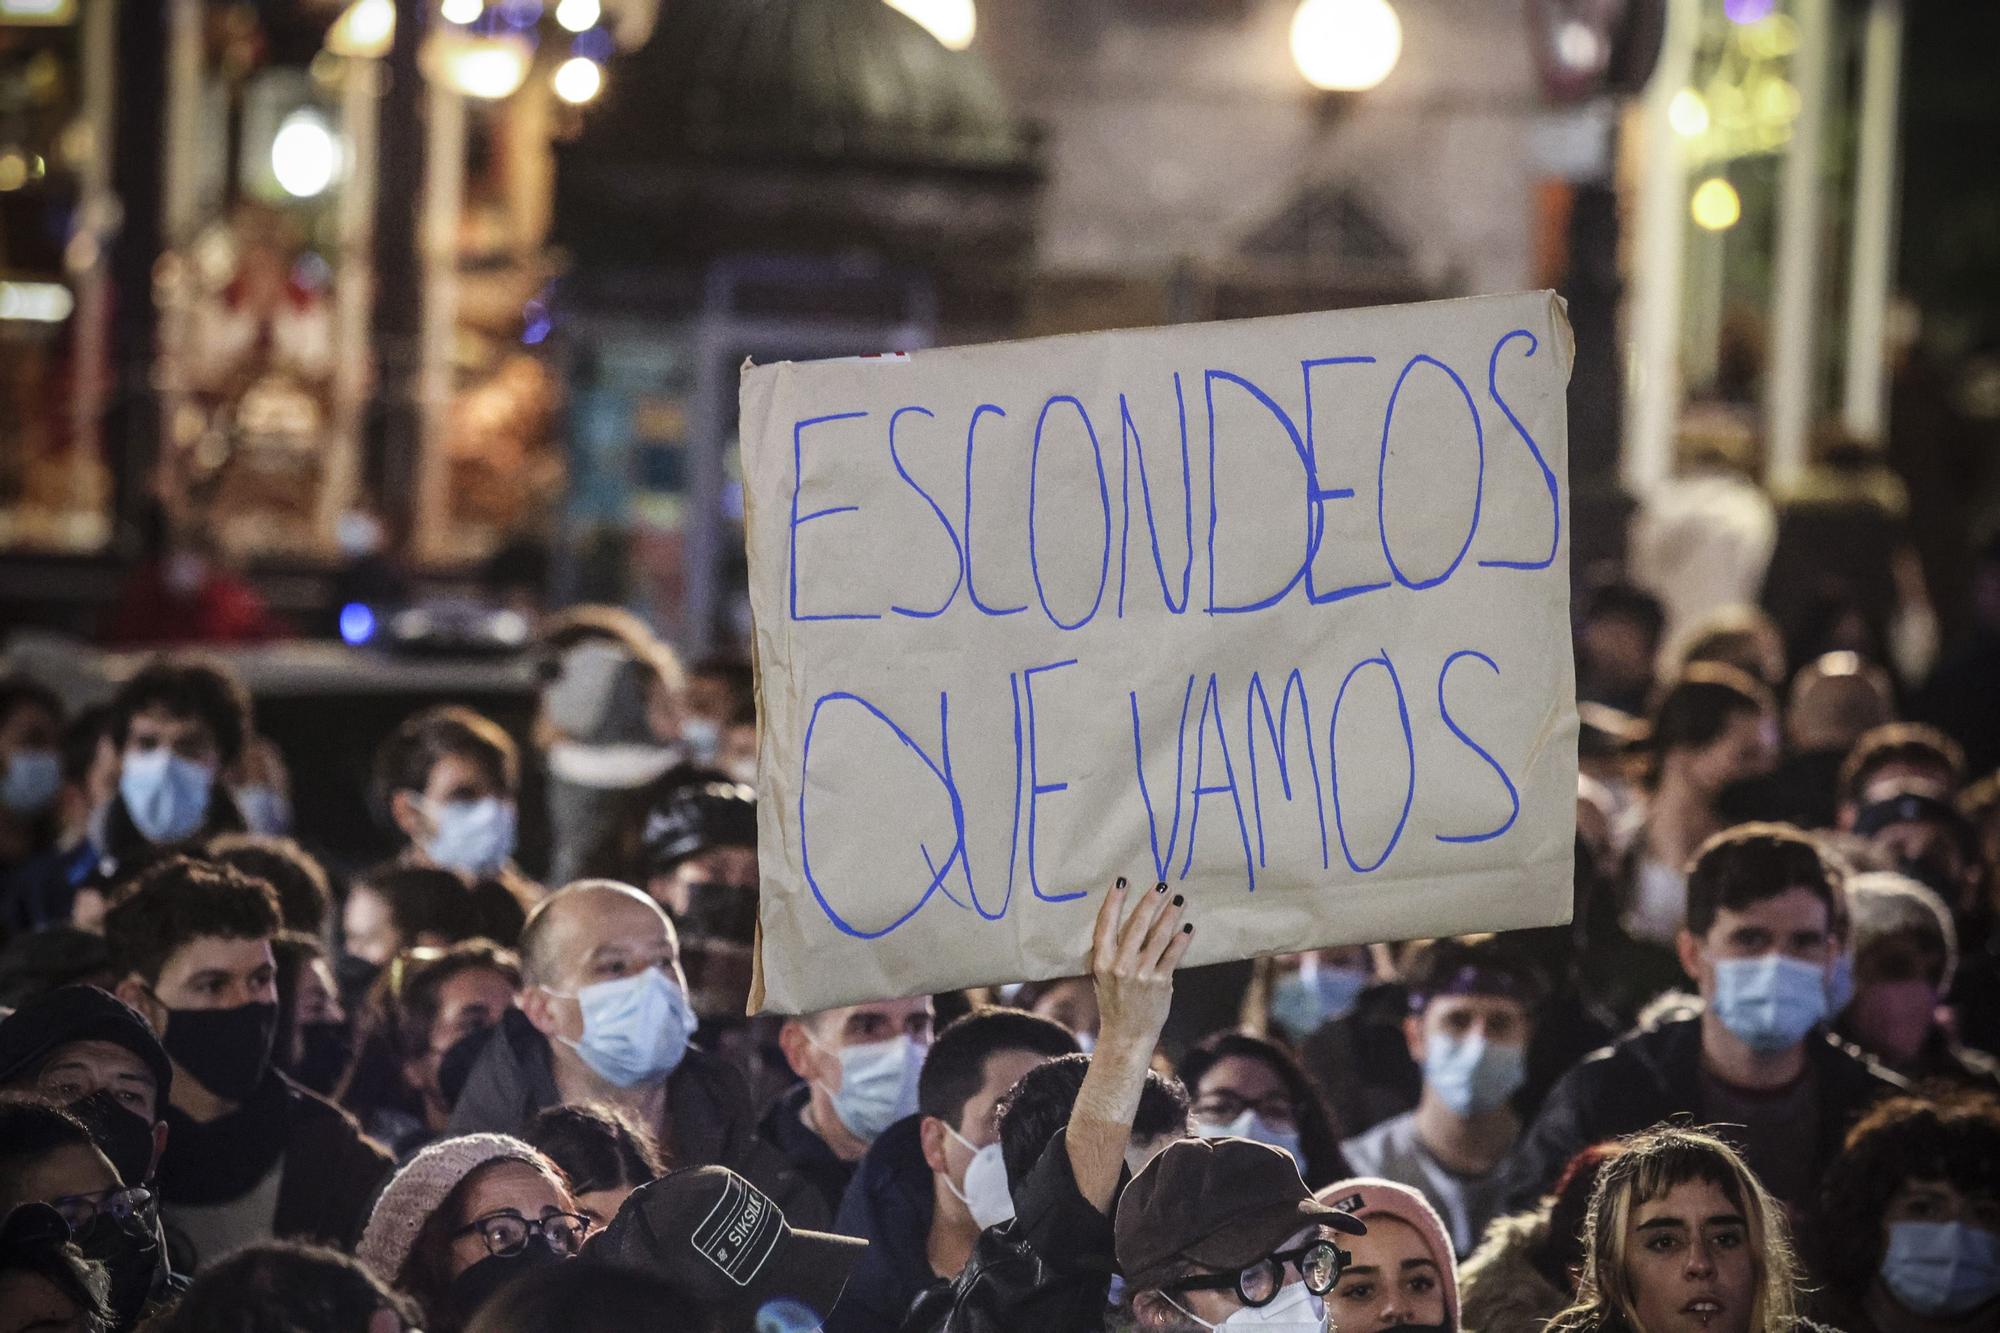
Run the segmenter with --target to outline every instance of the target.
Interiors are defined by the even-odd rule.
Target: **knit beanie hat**
[[[534,1147],[510,1135],[480,1133],[442,1140],[425,1148],[395,1174],[374,1205],[355,1255],[384,1285],[397,1285],[420,1230],[451,1193],[476,1170],[489,1163],[513,1160],[537,1165],[545,1160]]]
[[[1447,1328],[1459,1329],[1460,1308],[1453,1247],[1441,1219],[1423,1195],[1407,1186],[1383,1179],[1365,1177],[1342,1180],[1317,1192],[1318,1200],[1366,1222],[1379,1215],[1394,1218],[1410,1226],[1421,1237],[1437,1267],[1444,1298]]]

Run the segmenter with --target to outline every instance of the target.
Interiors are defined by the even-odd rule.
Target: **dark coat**
[[[868,1240],[869,1246],[856,1263],[845,1291],[824,1324],[824,1333],[896,1333],[916,1299],[939,1279],[928,1261],[928,1242],[934,1214],[933,1175],[922,1153],[919,1116],[913,1115],[893,1124],[876,1140],[860,1163],[840,1207],[834,1231]]]
[[[827,1217],[835,1216],[855,1172],[855,1164],[841,1160],[821,1137],[801,1121],[800,1114],[811,1094],[810,1085],[800,1084],[787,1091],[770,1104],[758,1127],[759,1136],[782,1153],[793,1169],[819,1192],[826,1205]]]
[[[1093,1333],[1103,1327],[1115,1261],[1112,1218],[1098,1210],[1079,1193],[1067,1151],[1065,1133],[1059,1132],[1015,1193],[1016,1219],[983,1232],[966,1267],[956,1279],[925,1292],[903,1324],[901,1333],[1018,1333],[1021,1329],[1048,1333]]]
[[[1697,1114],[1701,1082],[1701,1019],[1689,1018],[1634,1032],[1584,1061],[1558,1081],[1502,1168],[1502,1205],[1512,1212],[1535,1207],[1577,1151],[1598,1142],[1637,1132],[1674,1116]],[[1821,1111],[1815,1156],[1816,1170],[1833,1162],[1848,1127],[1879,1097],[1905,1088],[1904,1082],[1830,1036],[1808,1038],[1806,1048],[1810,1066],[1818,1081]]]
[[[665,1084],[672,1132],[662,1143],[676,1167],[715,1164],[725,1166],[745,1177],[776,1202],[792,1226],[824,1231],[831,1217],[819,1193],[792,1168],[783,1155],[756,1135],[754,1111],[740,1073],[728,1064],[692,1046]],[[487,1041],[453,1110],[447,1131],[452,1135],[480,1132],[520,1134],[540,1110],[560,1103],[548,1041],[519,1010],[509,1010]]]
[[[287,1079],[289,1122],[285,1164],[276,1207],[275,1232],[281,1238],[308,1240],[345,1249],[357,1242],[378,1194],[394,1166],[387,1152],[363,1134],[353,1117],[327,1100]]]

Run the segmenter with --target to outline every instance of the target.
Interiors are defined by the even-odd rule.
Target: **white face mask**
[[[1260,1307],[1247,1306],[1233,1313],[1219,1324],[1204,1320],[1176,1302],[1175,1307],[1206,1329],[1241,1329],[1248,1328],[1286,1330],[1290,1333],[1327,1333],[1328,1326],[1323,1299],[1310,1293],[1302,1280],[1283,1287],[1271,1301]]]
[[[945,1131],[975,1155],[965,1171],[963,1187],[954,1183],[948,1175],[944,1177],[947,1188],[965,1204],[976,1224],[983,1230],[1011,1220],[1016,1215],[1007,1179],[1001,1146],[997,1141],[982,1148],[974,1146],[947,1123]]]
[[[1247,1139],[1282,1149],[1291,1155],[1303,1175],[1304,1169],[1300,1132],[1296,1129],[1281,1129],[1269,1124],[1253,1108],[1246,1108],[1234,1120],[1222,1125],[1213,1125],[1197,1121],[1194,1127],[1199,1138],[1210,1139],[1230,1137]]]
[[[513,803],[492,796],[479,799],[425,804],[436,830],[423,846],[427,857],[439,866],[475,876],[490,875],[504,866],[515,850],[517,813]]]

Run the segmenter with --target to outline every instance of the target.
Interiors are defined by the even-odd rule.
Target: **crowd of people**
[[[748,668],[722,660],[692,667],[623,612],[582,608],[547,627],[536,725],[520,738],[464,706],[420,710],[380,744],[371,796],[402,850],[382,865],[311,842],[311,811],[293,809],[285,763],[227,668],[189,655],[153,659],[101,706],[70,714],[45,682],[0,679],[0,1329],[222,1331],[1037,1333],[1408,1327],[1440,1333],[1963,1333],[2000,1328],[2000,794],[1994,736],[1922,722],[1924,694],[1861,644],[1799,653],[1760,612],[1731,605],[1671,634],[1662,604],[1631,585],[1595,585],[1579,597],[1580,738],[1573,923],[1543,930],[1336,948],[1190,970],[1201,905],[1165,882],[1096,884],[1097,921],[1069,979],[747,1018],[757,932],[756,717]],[[546,793],[552,844],[540,883],[518,863],[523,790]],[[2000,548],[1977,572],[1985,649],[2000,636]]]

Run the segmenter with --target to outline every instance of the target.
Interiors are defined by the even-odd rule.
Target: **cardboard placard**
[[[1545,292],[744,369],[741,441],[760,716],[760,940],[753,1011],[800,1012],[871,999],[1079,973],[1100,891],[1117,875],[1187,894],[1197,927],[1191,964],[1320,946],[1562,923],[1570,913],[1577,728],[1569,624],[1565,389],[1574,349],[1560,298]]]

